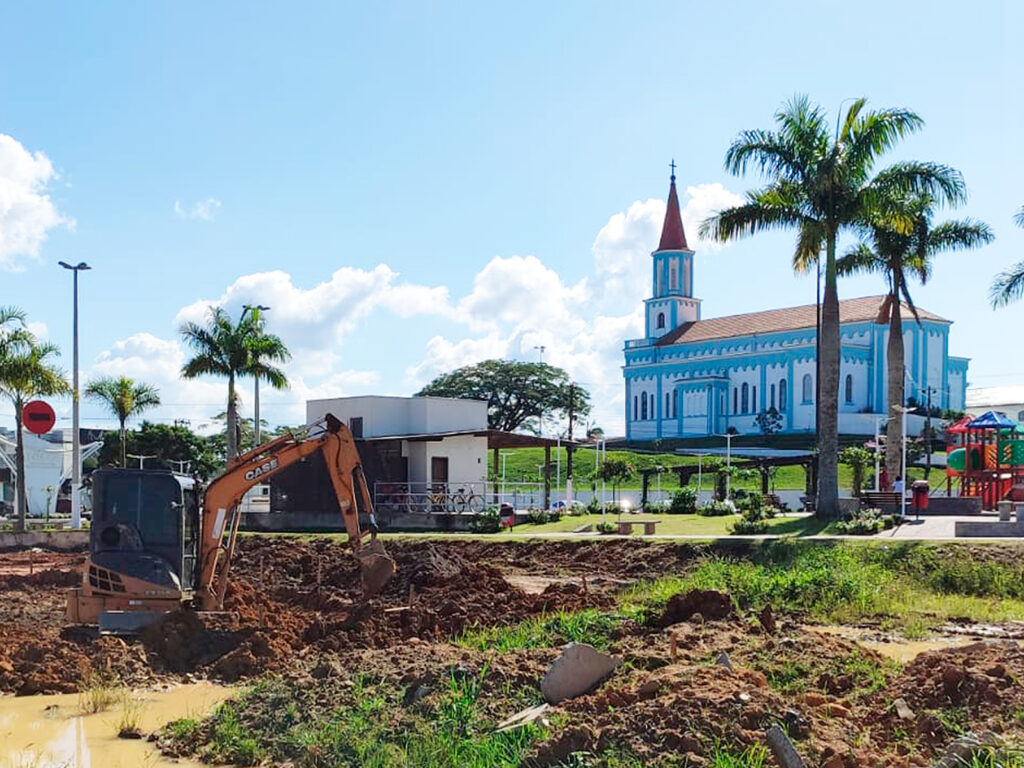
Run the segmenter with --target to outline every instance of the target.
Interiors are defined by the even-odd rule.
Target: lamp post
[[[261,434],[259,392],[259,376],[254,374],[254,447],[260,446]],[[268,311],[270,307],[263,305],[247,305],[243,306],[243,310],[252,312],[255,320],[259,323],[260,319],[259,313],[262,311]]]
[[[92,269],[86,262],[80,262],[75,266],[60,260],[60,266],[73,272],[73,398],[72,427],[73,431],[72,440],[72,485],[71,490],[72,528],[76,529],[81,527],[81,507],[80,503],[81,469],[80,422],[79,409],[79,353],[78,330],[78,275],[80,271]]]

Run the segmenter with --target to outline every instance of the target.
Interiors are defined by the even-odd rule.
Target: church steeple
[[[700,320],[700,301],[693,296],[693,263],[694,253],[687,245],[675,182],[675,164],[673,159],[671,166],[670,189],[662,232],[658,248],[652,254],[652,297],[646,300],[646,334],[648,339],[657,339],[684,323]]]
[[[671,164],[672,172],[670,179],[670,188],[665,217],[658,249],[659,251],[670,250],[689,250],[687,244],[680,211],[680,207],[675,182],[676,178],[674,173],[675,166],[674,159]]]

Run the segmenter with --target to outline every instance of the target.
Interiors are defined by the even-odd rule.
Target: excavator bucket
[[[392,578],[396,570],[396,565],[394,561],[386,552],[381,541],[374,536],[368,544],[360,548],[356,555],[361,567],[364,598],[370,598],[380,592]]]

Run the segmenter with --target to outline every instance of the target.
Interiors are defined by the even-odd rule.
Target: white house
[[[972,387],[967,389],[965,410],[968,414],[979,416],[989,411],[1003,412],[1012,419],[1018,422],[1024,422],[1024,386],[1016,385],[989,387]]]
[[[487,478],[487,460],[488,440],[487,402],[482,401],[433,397],[357,396],[306,401],[307,423],[312,424],[330,413],[348,425],[355,438],[364,442],[361,448],[368,478],[378,482],[398,482],[420,487],[445,484],[449,486],[478,487],[480,493]]]

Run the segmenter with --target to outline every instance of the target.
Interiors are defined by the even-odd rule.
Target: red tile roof
[[[657,342],[658,346],[686,343],[812,328],[816,327],[816,304],[728,316],[686,323],[667,334]],[[840,323],[877,322],[880,307],[886,296],[869,296],[840,301]],[[920,319],[947,323],[951,321],[917,307]],[[913,315],[907,304],[901,304],[903,322],[913,321]]]
[[[672,175],[670,185],[670,190],[662,232],[658,248],[659,251],[666,250],[689,250],[688,248],[681,218],[680,207],[675,184],[675,176]]]

